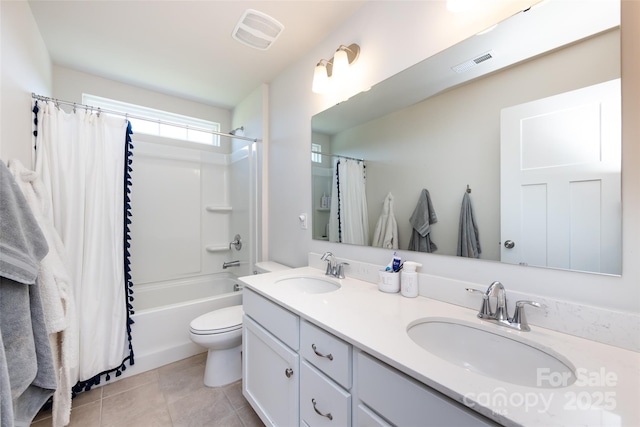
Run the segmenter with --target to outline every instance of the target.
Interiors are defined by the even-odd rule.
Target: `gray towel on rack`
[[[431,225],[438,221],[428,190],[423,189],[413,213],[409,220],[413,228],[408,250],[432,253],[437,250],[437,246],[431,239]]]
[[[48,253],[48,246],[45,238],[24,196],[14,178],[5,164],[0,161],[0,218],[0,275],[24,284],[34,284],[38,273],[40,260]]]
[[[479,258],[481,251],[478,229],[474,215],[471,200],[469,194],[465,191],[463,198],[461,209],[459,227],[459,232],[457,250],[457,256],[473,258]]]

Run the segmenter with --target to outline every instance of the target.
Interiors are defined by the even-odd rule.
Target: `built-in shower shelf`
[[[228,251],[230,250],[229,246],[221,245],[210,245],[205,248],[207,252],[221,252]]]
[[[232,207],[230,206],[206,206],[206,210],[209,212],[230,212],[232,211]]]

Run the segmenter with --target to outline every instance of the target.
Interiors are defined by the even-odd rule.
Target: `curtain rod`
[[[359,161],[357,162],[362,162],[366,161],[364,159],[351,157],[337,154],[325,153],[320,152],[311,150],[311,153],[314,154],[329,156],[334,157],[342,158],[350,160]]]
[[[126,118],[130,118],[166,125],[213,134],[225,137],[255,142],[261,142],[261,139],[233,135],[235,134],[221,132],[172,122],[165,121],[158,119],[152,119],[123,112],[100,108],[68,101],[64,101],[32,93],[32,98],[38,100],[46,102],[50,101],[58,105],[66,105],[87,110],[94,110],[108,114],[123,116]]]

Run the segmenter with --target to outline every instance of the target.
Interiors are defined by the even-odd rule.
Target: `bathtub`
[[[226,272],[212,275],[195,278],[134,286],[134,306],[135,314],[131,317],[135,322],[132,326],[132,339],[135,358],[135,364],[123,372],[123,377],[137,374],[207,351],[202,347],[195,344],[189,339],[189,324],[195,318],[212,310],[242,303],[242,292],[235,289],[238,283],[235,276]]]

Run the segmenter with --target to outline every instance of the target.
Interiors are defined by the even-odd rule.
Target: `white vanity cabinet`
[[[245,289],[243,297],[243,306],[245,314],[243,320],[243,394],[266,425],[279,426],[291,426],[298,425],[299,415],[299,357],[297,353],[299,336],[299,317],[251,291]]]
[[[246,287],[243,296],[244,313],[243,348],[243,394],[266,425],[284,427],[300,425],[306,427],[340,426],[377,427],[402,426],[491,426],[497,425],[475,412],[389,366],[321,328],[303,319]]]

